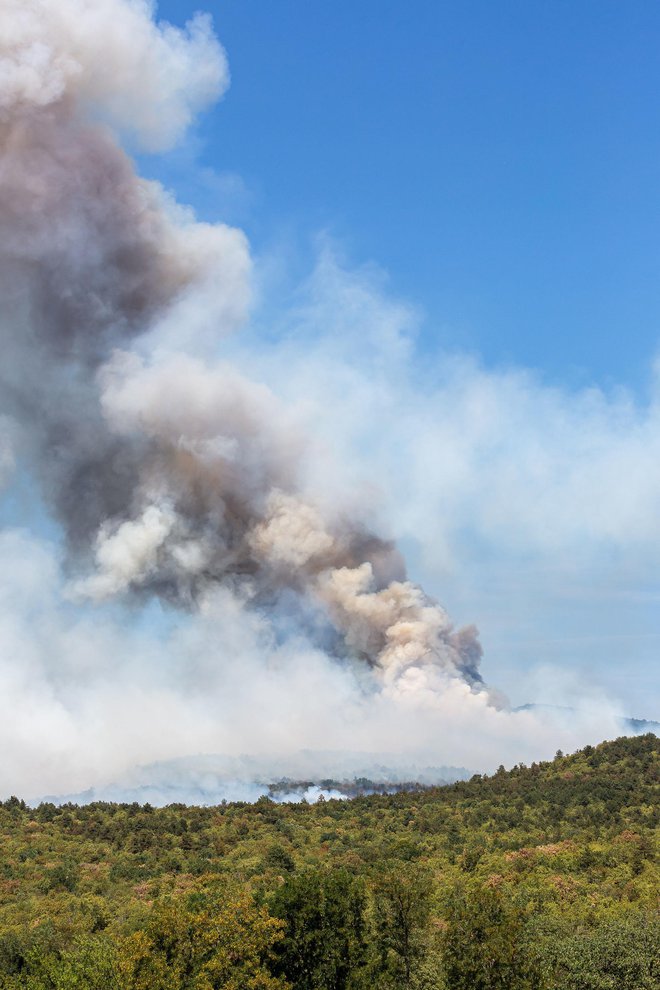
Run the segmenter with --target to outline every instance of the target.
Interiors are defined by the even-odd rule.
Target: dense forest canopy
[[[14,796],[0,805],[2,856],[0,883],[0,986],[9,990],[192,990],[274,988],[345,990],[361,988],[551,988],[571,990],[649,990],[660,987],[657,846],[660,743],[650,734],[601,744],[549,762],[516,767],[440,788],[306,804],[276,804],[269,799],[204,808],[173,805],[160,809],[138,804],[42,805],[33,809]]]

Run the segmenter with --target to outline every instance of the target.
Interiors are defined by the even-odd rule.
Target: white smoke
[[[167,24],[154,23],[155,5],[147,0],[31,0],[4,0],[0,18],[2,49],[0,53],[0,109],[7,115],[77,103],[105,116],[109,122],[136,137],[144,148],[163,151],[181,137],[200,110],[223,94],[230,82],[226,56],[213,34],[209,15],[196,14],[183,31]]]
[[[20,423],[20,443],[0,441],[0,475],[15,460],[39,483],[50,512],[62,525],[66,545],[62,561],[45,544],[12,531],[0,535],[5,564],[0,592],[0,682],[7,709],[0,740],[16,757],[0,776],[0,789],[60,792],[125,773],[131,765],[198,752],[289,751],[292,745],[391,751],[394,733],[401,752],[419,752],[442,741],[447,760],[482,768],[486,751],[518,760],[521,737],[536,733],[535,754],[557,745],[557,725],[544,728],[538,715],[506,713],[480,679],[480,644],[473,626],[455,630],[445,610],[408,577],[402,557],[389,538],[373,531],[379,514],[354,462],[361,445],[342,436],[343,425],[369,422],[363,411],[375,396],[374,413],[395,399],[388,376],[394,363],[405,381],[407,309],[382,307],[377,336],[366,322],[362,344],[383,350],[365,383],[357,362],[339,351],[310,355],[276,371],[291,355],[284,342],[278,356],[241,352],[226,336],[246,323],[250,307],[251,262],[244,234],[225,226],[200,223],[156,185],[140,179],[118,141],[123,134],[153,151],[180,139],[196,112],[222,93],[228,82],[226,60],[206,18],[197,16],[183,31],[154,22],[152,5],[138,0],[8,0],[0,10],[0,321],[4,356],[0,371],[0,414]],[[411,411],[385,414],[369,448],[393,458],[392,489],[427,484]],[[438,426],[448,478],[462,454],[446,408]],[[158,611],[161,632],[124,626],[150,602]],[[466,426],[496,421],[497,404],[477,409],[466,396]],[[339,292],[334,303],[352,324],[361,316],[352,294]],[[560,730],[563,746],[585,737],[583,724]],[[316,382],[313,401],[300,383],[306,374]],[[419,413],[419,398],[405,385],[410,410]],[[615,725],[600,706],[597,724]],[[312,310],[323,302],[312,293]]]
[[[277,611],[283,598],[297,601],[302,620],[310,611],[336,629],[335,653],[370,665],[390,688],[405,676],[405,690],[426,681],[419,668],[434,667],[481,690],[476,629],[455,633],[445,612],[406,577],[402,559],[393,546],[371,532],[362,517],[332,513],[300,485],[307,439],[271,390],[224,364],[202,364],[189,354],[171,354],[172,341],[189,346],[210,331],[218,339],[242,320],[246,310],[247,250],[239,232],[200,224],[135,175],[109,130],[94,120],[97,113],[151,141],[173,139],[189,121],[190,111],[221,88],[225,64],[206,20],[194,20],[186,33],[152,23],[150,7],[126,0],[62,4],[42,0],[32,6],[3,8],[6,25],[0,95],[6,140],[0,173],[4,272],[13,282],[4,320],[11,339],[5,379],[10,410],[28,419],[38,468],[68,537],[71,565],[79,570],[93,562],[97,573],[75,579],[71,591],[97,599],[145,591],[194,610],[215,584],[229,587],[245,601]],[[25,415],[35,371],[39,374],[41,406]],[[49,455],[54,444],[58,451],[54,478]],[[156,130],[166,116],[167,133]],[[142,360],[129,346],[139,344]]]
[[[150,504],[138,520],[121,522],[113,531],[102,528],[98,536],[95,554],[97,574],[74,585],[74,591],[95,599],[107,598],[126,590],[130,585],[142,582],[155,572],[158,566],[158,553],[171,532],[175,521],[173,514],[165,508]]]
[[[374,689],[359,680],[359,669],[338,664],[294,631],[282,639],[267,619],[244,607],[236,595],[220,587],[209,593],[196,615],[175,619],[173,613],[137,626],[125,610],[72,607],[67,603],[58,556],[47,542],[11,529],[0,536],[0,685],[4,714],[0,724],[0,747],[12,756],[0,766],[0,794],[19,793],[27,798],[79,792],[93,785],[98,791],[116,782],[124,795],[137,783],[151,787],[148,800],[172,800],[172,788],[186,790],[186,764],[169,766],[169,761],[198,754],[254,755],[250,761],[212,760],[209,765],[225,766],[226,779],[235,781],[240,768],[253,779],[277,780],[281,776],[350,778],[361,768],[375,775],[379,763],[388,767],[390,777],[412,765],[447,763],[478,770],[494,770],[498,764],[551,757],[559,746],[568,752],[591,739],[620,734],[619,722],[598,696],[580,715],[546,712],[505,713],[489,705],[487,697],[455,677],[407,695]],[[134,766],[164,762],[165,768],[136,772]]]
[[[372,517],[385,520],[386,530],[405,548],[424,584],[440,589],[452,615],[478,617],[486,649],[486,674],[522,701],[539,696],[530,670],[537,666],[574,668],[583,684],[605,684],[614,697],[626,698],[627,710],[653,716],[658,707],[656,602],[660,519],[655,509],[660,488],[660,410],[657,369],[646,397],[621,387],[573,389],[547,385],[538,373],[515,367],[487,368],[472,356],[439,352],[433,359],[415,354],[416,314],[387,296],[381,274],[371,268],[349,268],[326,242],[307,283],[296,291],[296,307],[281,324],[286,330],[275,344],[255,351],[251,341],[233,340],[232,359],[242,368],[248,363],[286,399],[302,404],[317,443],[335,456],[313,462],[314,485],[335,501],[352,496],[371,505]],[[381,484],[365,486],[365,476]],[[273,313],[258,314],[270,322]],[[562,703],[571,704],[568,689]]]

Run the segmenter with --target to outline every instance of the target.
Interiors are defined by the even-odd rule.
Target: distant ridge
[[[660,730],[660,722],[652,720],[639,719],[635,718],[626,718],[624,720],[625,726],[636,733],[643,734],[648,732],[652,732],[657,735],[659,734],[658,730]]]
[[[320,799],[343,799],[372,794],[383,794],[442,786],[469,779],[474,772],[464,767],[428,765],[423,759],[403,759],[399,754],[303,750],[285,757],[230,756],[218,754],[201,754],[176,758],[136,767],[121,779],[74,793],[43,796],[41,800],[59,805],[68,803],[82,805],[94,802],[107,802],[148,804],[157,807],[173,804],[212,806],[227,802],[254,803],[263,797],[278,803],[306,801],[313,804]],[[621,716],[619,721],[621,735],[660,734],[660,721]],[[567,717],[579,714],[579,710],[564,706],[529,703],[516,707],[513,711],[544,711],[560,713]]]
[[[44,796],[43,800],[57,804],[87,804],[99,801],[148,804],[156,806],[178,803],[203,806],[239,801],[253,803],[263,796],[277,803],[307,801],[312,803],[321,798],[343,798],[444,785],[471,778],[472,772],[464,767],[446,766],[430,766],[422,760],[403,759],[396,754],[356,753],[305,750],[282,758],[262,758],[250,756],[231,757],[219,754],[207,754],[177,758],[136,767],[121,780],[75,793]]]
[[[633,717],[621,716],[619,720],[622,731],[627,733],[642,734],[649,732],[659,735],[660,722],[653,720],[635,718]],[[563,712],[567,714],[578,714],[580,710],[570,707],[539,703],[526,703],[513,709],[514,712],[525,711],[548,711]]]

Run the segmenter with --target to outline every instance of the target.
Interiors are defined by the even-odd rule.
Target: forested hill
[[[14,797],[0,805],[2,848],[0,887],[0,987],[16,990],[190,990],[279,988],[345,990],[364,988],[553,988],[559,990],[649,990],[660,987],[657,844],[659,818],[660,742],[653,734],[609,742],[545,763],[522,766],[442,788],[308,804],[236,803],[211,808],[104,804],[29,807]]]

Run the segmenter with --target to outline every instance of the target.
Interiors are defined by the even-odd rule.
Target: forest
[[[649,990],[660,987],[657,840],[659,818],[659,738],[652,734],[602,743],[543,763],[516,767],[442,787],[308,803],[278,804],[269,799],[207,807],[96,803],[83,806],[43,803],[33,809],[14,796],[0,804],[0,987],[15,990],[341,990],[408,988],[435,990]]]

